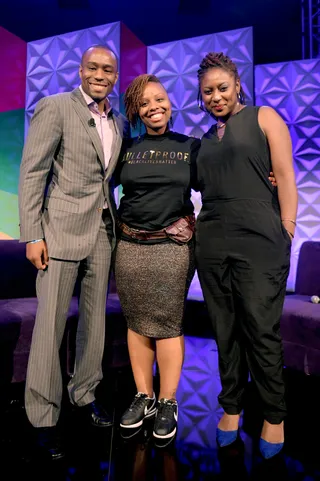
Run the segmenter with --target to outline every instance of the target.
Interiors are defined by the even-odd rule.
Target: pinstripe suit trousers
[[[102,360],[104,348],[106,299],[111,259],[111,243],[108,231],[108,224],[112,220],[107,217],[101,224],[95,245],[89,255],[81,261],[69,261],[50,258],[47,270],[38,272],[37,283],[38,309],[33,334],[28,366],[25,396],[25,404],[27,415],[32,425],[36,427],[47,427],[56,425],[60,414],[63,384],[59,356],[59,352],[65,328],[67,315],[78,274],[80,274],[81,288],[79,303],[79,321],[77,330],[75,372],[68,386],[69,397],[72,403],[82,407],[95,399],[95,389],[102,377]]]

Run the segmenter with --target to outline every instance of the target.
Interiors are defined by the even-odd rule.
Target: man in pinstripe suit
[[[37,280],[38,307],[28,366],[25,397],[26,412],[32,425],[37,428],[38,440],[53,458],[63,457],[63,451],[56,441],[56,426],[60,412],[62,393],[62,378],[59,360],[59,350],[65,328],[66,318],[77,277],[80,281],[79,318],[76,346],[75,372],[68,386],[70,400],[88,414],[93,424],[100,426],[110,426],[112,422],[109,416],[95,400],[95,389],[102,377],[101,367],[104,345],[106,299],[112,250],[114,246],[115,212],[116,207],[109,181],[116,165],[123,137],[128,126],[123,116],[111,109],[108,98],[118,78],[117,60],[113,52],[104,46],[93,46],[83,54],[79,71],[81,86],[70,93],[57,94],[41,99],[38,103],[31,121],[22,159],[19,184],[20,242],[26,242],[26,256],[39,270]]]

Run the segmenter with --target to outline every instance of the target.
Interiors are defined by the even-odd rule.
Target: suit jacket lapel
[[[92,117],[90,111],[80,90],[77,88],[71,92],[71,97],[74,101],[74,108],[79,117],[93,144],[103,168],[105,169],[104,155],[103,148],[98,132],[96,128],[89,125],[89,122]]]

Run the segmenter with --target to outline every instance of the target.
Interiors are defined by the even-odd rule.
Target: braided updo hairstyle
[[[144,90],[146,86],[149,82],[153,82],[158,83],[162,85],[159,79],[155,75],[147,74],[143,74],[136,77],[129,85],[124,95],[124,102],[126,115],[131,125],[135,128],[138,126],[140,120],[139,113],[141,99],[143,95]]]
[[[206,111],[206,110],[203,104],[200,87],[200,82],[203,77],[207,71],[213,68],[219,68],[224,70],[228,72],[234,76],[235,80],[239,80],[240,79],[236,64],[226,55],[221,52],[220,53],[214,52],[210,52],[205,56],[201,62],[197,73],[199,86],[198,93],[198,104],[201,110]],[[239,100],[240,104],[245,105],[245,95],[242,87],[240,84]]]

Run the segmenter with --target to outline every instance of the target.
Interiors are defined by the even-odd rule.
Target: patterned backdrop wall
[[[299,204],[296,234],[293,243],[291,263],[291,269],[288,281],[288,289],[294,289],[297,261],[300,248],[302,243],[307,240],[320,240],[320,107],[320,59],[255,66],[255,82],[256,104],[273,106],[287,123],[291,134],[295,169],[299,196]]]

